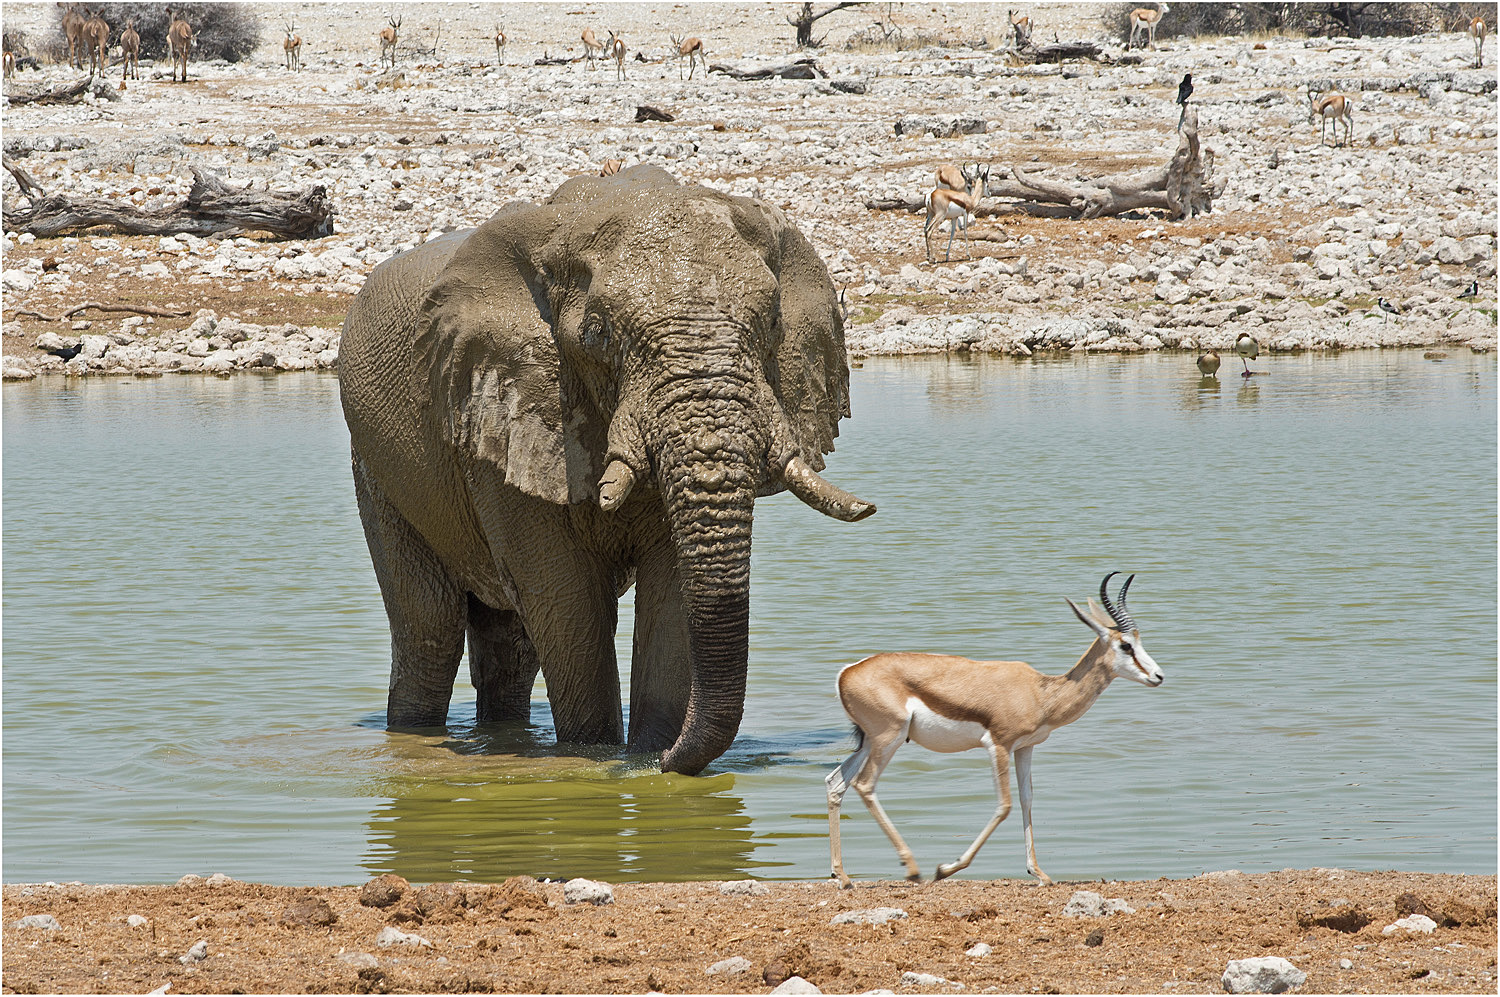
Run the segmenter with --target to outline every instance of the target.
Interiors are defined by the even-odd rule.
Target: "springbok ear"
[[[558,254],[571,214],[549,206],[518,204],[505,208],[467,236],[433,280],[416,320],[415,363],[411,390],[418,411],[428,411],[458,450],[499,469],[506,483],[534,496],[560,504],[590,501],[603,468],[608,417],[597,412],[581,385],[560,364],[549,285],[564,277],[546,262]]]
[[[1100,639],[1108,639],[1108,630],[1102,626],[1094,619],[1087,615],[1075,604],[1069,599],[1065,599],[1070,607],[1078,618],[1095,633]],[[1090,606],[1091,610],[1095,608],[1091,601]]]

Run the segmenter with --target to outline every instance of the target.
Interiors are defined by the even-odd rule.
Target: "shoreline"
[[[274,886],[191,876],[174,885],[4,885],[4,986],[7,992],[144,992],[171,983],[171,992],[700,992],[816,992],[782,982],[796,975],[824,992],[1222,992],[1230,961],[1277,956],[1304,975],[1303,991],[1372,993],[1495,992],[1496,876],[1316,868],[1249,874],[1229,870],[1170,880],[1039,884],[1020,880],[947,880],[941,883],[863,882],[841,891],[829,880],[595,884],[592,888],[518,877],[497,884],[443,883],[418,886],[389,875],[360,886]],[[19,927],[22,917],[55,922],[57,927]]]

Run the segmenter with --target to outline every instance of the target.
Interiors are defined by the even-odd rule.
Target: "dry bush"
[[[174,8],[191,26],[195,35],[190,57],[195,61],[222,59],[229,62],[238,62],[247,58],[260,43],[261,21],[250,4],[197,2],[177,4]],[[110,25],[110,44],[115,46],[127,20],[132,18],[141,40],[140,56],[144,59],[165,60],[169,58],[166,36],[170,21],[166,4],[146,2],[107,2],[89,5]],[[55,35],[65,49],[65,35],[62,28],[63,7],[59,5],[55,12]]]
[[[1493,16],[1494,5],[1478,3],[1363,2],[1301,3],[1233,3],[1187,2],[1172,5],[1158,27],[1158,39],[1178,37],[1262,35],[1280,33],[1288,34],[1364,36],[1409,36],[1429,32],[1455,30],[1455,26],[1475,16]],[[1130,10],[1151,4],[1136,3],[1109,4],[1102,17],[1105,24],[1124,43],[1130,36]]]

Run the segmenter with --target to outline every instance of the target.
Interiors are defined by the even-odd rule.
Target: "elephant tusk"
[[[787,487],[797,498],[825,515],[847,522],[858,521],[876,513],[876,506],[857,497],[825,480],[814,471],[797,455],[787,462],[782,475]]]
[[[616,459],[609,464],[599,482],[599,505],[605,512],[612,512],[619,508],[630,493],[635,483],[635,474],[625,462]]]

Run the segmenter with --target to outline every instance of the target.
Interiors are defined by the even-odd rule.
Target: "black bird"
[[[1401,309],[1397,306],[1383,297],[1379,297],[1377,301],[1379,308],[1384,312],[1390,315],[1398,315],[1402,314]]]
[[[1191,96],[1194,91],[1191,74],[1186,73],[1179,85],[1177,99],[1176,103],[1185,104]]]
[[[1476,298],[1478,293],[1478,282],[1476,278],[1463,292],[1458,295],[1458,298],[1463,299]]]
[[[64,361],[69,361],[78,355],[81,351],[83,347],[81,342],[70,347],[52,348],[44,348],[45,352],[60,358]]]

